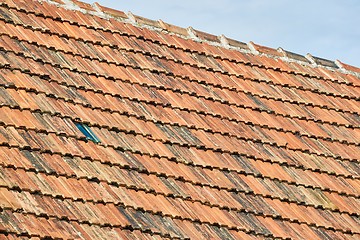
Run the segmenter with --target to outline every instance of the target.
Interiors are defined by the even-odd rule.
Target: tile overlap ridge
[[[288,51],[280,47],[276,49],[256,44],[252,42],[246,43],[229,38],[223,35],[218,36],[214,35],[194,29],[191,27],[185,28],[166,23],[161,20],[153,20],[138,16],[130,12],[126,13],[113,9],[105,7],[96,2],[92,4],[84,3],[77,0],[36,0],[40,2],[46,2],[70,10],[79,11],[83,13],[97,16],[106,19],[112,19],[131,24],[135,26],[174,35],[188,40],[192,40],[198,42],[204,42],[210,45],[238,51],[250,54],[264,56],[275,59],[280,59],[287,62],[293,62],[313,68],[319,67],[334,71],[338,71],[345,74],[350,74],[360,78],[360,68],[349,65],[339,60],[334,61],[314,56],[309,53],[304,56],[299,54]]]

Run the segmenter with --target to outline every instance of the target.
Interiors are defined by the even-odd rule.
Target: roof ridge
[[[167,23],[161,20],[154,20],[133,14],[132,12],[126,12],[103,6],[96,2],[92,4],[82,2],[78,0],[38,0],[36,1],[50,3],[69,10],[79,11],[83,13],[97,16],[106,19],[113,19],[122,22],[131,24],[137,27],[142,27],[150,30],[157,31],[168,34],[172,34],[185,39],[197,42],[204,42],[210,45],[238,51],[250,54],[264,56],[274,59],[280,59],[287,62],[293,62],[313,68],[318,67],[327,69],[333,71],[338,71],[345,74],[350,74],[360,78],[360,68],[358,67],[347,64],[339,60],[335,60],[335,61],[314,56],[309,53],[304,56],[284,49],[279,46],[277,49],[257,44],[251,41],[247,43],[232,39],[222,35],[217,36],[212,34],[195,29],[190,26],[186,28]]]

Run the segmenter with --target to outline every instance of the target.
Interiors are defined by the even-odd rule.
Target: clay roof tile
[[[180,35],[184,36],[188,36],[188,30],[185,28],[180,27],[178,26],[163,22],[162,20],[159,20],[159,23],[162,28],[171,33],[179,34]]]
[[[125,12],[118,10],[110,8],[103,6],[96,2],[93,4],[101,11],[106,14],[108,14],[113,17],[116,18],[127,19],[128,17]]]

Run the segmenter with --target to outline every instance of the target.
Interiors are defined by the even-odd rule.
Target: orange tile
[[[275,49],[264,46],[259,45],[252,42],[250,42],[250,45],[254,47],[255,49],[261,53],[269,54],[277,56],[282,56],[282,54]]]

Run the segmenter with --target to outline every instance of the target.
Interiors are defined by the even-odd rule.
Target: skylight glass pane
[[[75,124],[80,131],[84,134],[87,139],[92,141],[96,143],[99,143],[100,141],[89,127],[85,124],[79,123],[75,123]]]

